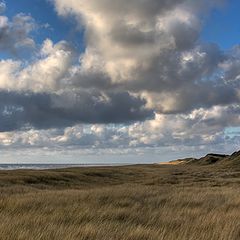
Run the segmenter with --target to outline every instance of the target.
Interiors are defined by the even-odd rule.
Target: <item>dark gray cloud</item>
[[[52,94],[4,92],[0,92],[0,132],[18,130],[24,127],[33,127],[38,129],[57,128],[69,126],[79,123],[130,123],[136,121],[142,121],[153,116],[153,111],[145,108],[146,100],[132,96],[126,92],[120,92],[102,93],[94,91],[90,92],[82,91],[74,93]]]
[[[150,67],[143,71],[141,68],[137,69],[134,81],[129,81],[126,85],[133,91],[141,91],[146,90],[152,92],[178,91],[179,89],[184,88],[193,84],[199,84],[203,83],[212,78],[214,74],[218,69],[219,64],[224,61],[225,57],[224,53],[219,49],[217,45],[213,44],[207,45],[197,45],[193,48],[185,52],[172,50],[168,51],[165,51],[151,61]],[[216,84],[222,84],[219,79],[215,79],[217,80]]]
[[[133,48],[141,46],[142,47],[144,47],[145,44],[154,44],[156,43],[154,42],[159,40],[155,38],[155,33],[152,31],[145,32],[141,31],[137,28],[132,26],[126,26],[123,21],[119,21],[118,28],[115,28],[111,30],[110,34],[112,38],[113,41],[122,46],[127,47],[133,47]]]
[[[169,92],[169,98],[171,95],[174,105],[170,108],[165,108],[165,104],[159,103],[159,107],[158,111],[165,114],[177,114],[186,113],[191,111],[195,109],[203,108],[207,109],[213,106],[225,106],[233,104],[238,104],[240,100],[238,91],[235,88],[227,86],[216,86],[212,83],[203,83],[201,84],[189,85],[184,88],[179,89],[178,91],[173,93]]]
[[[180,50],[184,50],[193,48],[195,44],[199,37],[199,29],[196,29],[190,25],[179,22],[175,22],[170,27],[170,31],[174,38],[176,46],[176,48]]]
[[[237,45],[233,47],[227,54],[228,57],[222,66],[224,74],[223,79],[227,82],[225,83],[238,85],[239,84],[240,76],[240,45]]]
[[[226,79],[229,78],[230,73],[235,76],[231,77],[235,79],[238,72],[238,60],[231,61],[232,58],[220,50],[216,44],[198,44],[187,51],[168,50],[163,52],[151,60],[148,68],[143,69],[141,65],[135,68],[134,78],[121,82],[113,82],[110,77],[102,72],[92,71],[76,71],[74,75],[70,78],[69,84],[73,87],[91,89],[113,90],[130,91],[138,94],[146,90],[149,94],[157,95],[159,99],[156,100],[156,106],[155,111],[163,113],[184,113],[201,107],[208,108],[217,105],[227,105],[239,102],[238,88],[235,88],[236,84],[226,83]],[[219,74],[222,70],[219,66],[227,62],[228,64],[228,70],[225,72],[226,76],[223,80]],[[170,99],[174,104],[170,107],[166,107],[166,103],[165,99]]]

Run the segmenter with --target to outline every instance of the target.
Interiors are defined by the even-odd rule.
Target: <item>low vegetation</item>
[[[18,240],[68,240],[72,239],[93,240],[182,240],[240,240],[240,169],[218,165],[201,166],[203,165],[184,164],[186,165],[145,165],[118,167],[79,168],[37,171],[28,170],[6,171],[0,172],[0,240]]]

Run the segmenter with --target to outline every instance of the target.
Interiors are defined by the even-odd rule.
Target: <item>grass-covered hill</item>
[[[240,240],[240,169],[217,163],[205,165],[197,164],[163,165],[158,164],[115,167],[72,168],[66,169],[36,171],[30,170],[0,171],[0,240],[117,240],[234,240]],[[233,162],[237,162],[239,158],[236,153],[236,157],[232,156]],[[231,162],[224,157],[221,161]]]
[[[231,167],[229,166],[236,167],[240,167],[240,151],[236,152],[235,151],[232,155],[214,154],[212,153],[208,154],[205,156],[198,159],[196,158],[189,158],[172,161],[169,163],[176,164],[187,164],[206,165],[210,165],[212,164],[221,165],[224,167],[226,166]]]

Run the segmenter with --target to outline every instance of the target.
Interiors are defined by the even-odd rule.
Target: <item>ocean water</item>
[[[118,166],[129,165],[127,164],[0,164],[0,170],[13,170],[24,169],[35,170],[54,169],[72,168],[75,167],[88,167],[113,166]]]

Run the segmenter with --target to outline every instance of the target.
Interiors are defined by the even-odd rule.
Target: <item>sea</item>
[[[113,164],[0,164],[0,170],[16,170],[20,169],[25,170],[29,169],[30,170],[37,170],[54,169],[62,169],[66,168],[85,167],[95,167],[114,166],[118,166],[131,165],[129,164],[121,164],[115,163]]]

